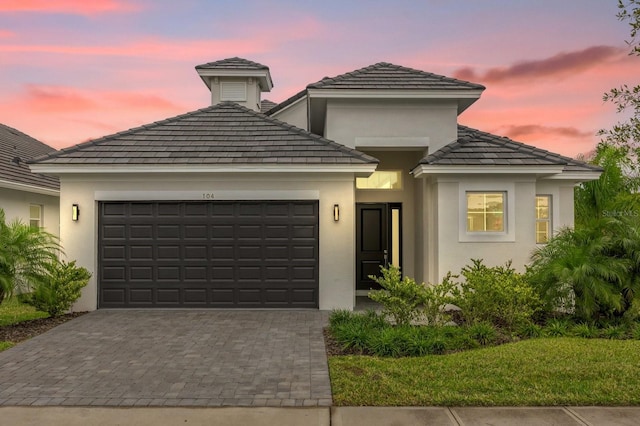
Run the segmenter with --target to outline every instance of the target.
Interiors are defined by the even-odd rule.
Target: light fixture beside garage
[[[79,205],[77,204],[72,204],[72,221],[78,221],[79,217]]]
[[[333,209],[333,218],[335,222],[338,222],[339,220],[339,206],[338,204],[334,204]]]

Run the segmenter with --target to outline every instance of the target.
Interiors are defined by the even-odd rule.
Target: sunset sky
[[[269,66],[276,87],[263,97],[278,102],[325,76],[332,76],[384,61],[484,84],[487,88],[480,100],[459,117],[460,123],[572,156],[592,150],[598,140],[597,129],[610,127],[620,119],[613,106],[602,101],[603,92],[622,84],[640,84],[640,57],[628,56],[629,24],[616,20],[617,0],[385,0],[272,0],[0,0],[0,122],[18,129],[54,147],[60,148],[210,105],[209,93],[193,66],[237,55]]]

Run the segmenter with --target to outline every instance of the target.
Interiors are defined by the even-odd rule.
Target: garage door
[[[318,201],[260,201],[256,202],[101,202],[99,221],[99,306],[103,308],[168,308],[172,307],[187,308],[318,308]]]

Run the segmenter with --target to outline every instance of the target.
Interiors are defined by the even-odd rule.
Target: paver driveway
[[[246,311],[186,310],[116,311],[101,310],[84,315],[6,351],[0,353],[0,405],[54,405],[155,406],[160,405],[231,406],[331,406],[330,384],[322,330],[327,321],[328,313],[319,311]]]

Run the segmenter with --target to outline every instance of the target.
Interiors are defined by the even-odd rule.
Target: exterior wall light
[[[80,212],[78,204],[72,204],[72,221],[78,221]]]
[[[335,222],[338,222],[339,220],[339,206],[338,204],[334,204],[333,209],[333,218]]]

